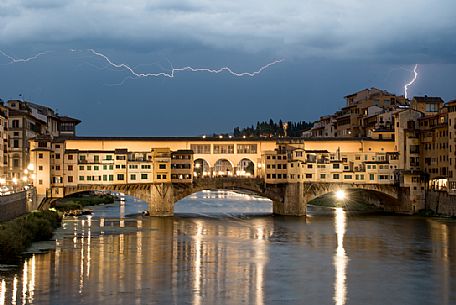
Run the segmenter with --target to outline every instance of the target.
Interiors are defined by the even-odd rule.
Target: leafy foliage
[[[60,226],[61,218],[57,212],[51,211],[37,211],[4,223],[0,223],[0,263],[11,262],[17,261],[22,253],[30,246],[32,242],[45,240],[49,240],[52,236],[55,229]]]

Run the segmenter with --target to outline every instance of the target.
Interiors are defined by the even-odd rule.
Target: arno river
[[[142,217],[134,214],[145,209],[145,203],[127,197],[126,203],[95,207],[93,216],[66,219],[56,235],[56,242],[35,245],[35,248],[54,246],[54,249],[42,254],[33,254],[16,269],[5,268],[0,274],[0,304],[243,304],[456,304],[456,220],[451,220],[366,214],[348,214],[341,209],[329,211],[311,210],[308,217],[285,217],[271,216],[271,201],[252,196],[223,191],[209,191],[196,194],[183,200],[176,205],[176,216],[167,218]]]

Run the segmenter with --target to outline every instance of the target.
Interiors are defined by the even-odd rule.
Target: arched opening
[[[209,163],[205,160],[201,158],[194,160],[194,177],[197,178],[207,177],[210,176],[210,168]]]
[[[247,158],[244,158],[238,163],[236,171],[236,176],[245,177],[254,177],[255,175],[255,166],[254,162]]]
[[[110,217],[123,219],[123,218],[140,214],[148,209],[148,203],[138,197],[123,193],[118,191],[101,190],[85,190],[69,194],[52,202],[52,207],[64,213],[64,215],[71,216],[77,216],[90,215],[96,218],[101,218]]]
[[[174,210],[175,215],[180,216],[190,215],[211,216],[222,216],[222,217],[238,215],[247,215],[254,216],[271,215],[273,211],[273,204],[270,199],[260,196],[252,192],[244,190],[229,190],[217,189],[215,190],[203,190],[192,194],[183,198],[175,203]]]
[[[332,208],[341,207],[347,211],[367,212],[390,211],[395,211],[400,204],[398,200],[388,195],[378,191],[361,189],[340,189],[342,190],[337,190],[323,194],[315,198],[308,202],[308,208],[310,212],[314,208]]]
[[[224,177],[234,176],[234,171],[233,166],[229,160],[225,159],[220,159],[215,163],[214,168],[213,176]]]

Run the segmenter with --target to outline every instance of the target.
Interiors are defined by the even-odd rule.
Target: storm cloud
[[[383,0],[290,0],[286,1],[266,0],[239,1],[227,0],[216,1],[204,0],[157,0],[153,1],[137,0],[124,1],[118,0],[4,0],[0,5],[0,40],[2,45],[11,46],[24,43],[54,44],[83,41],[108,41],[113,45],[121,46],[126,44],[145,47],[162,43],[182,44],[193,44],[206,47],[252,53],[267,52],[277,56],[334,58],[390,60],[405,62],[411,59],[429,62],[456,62],[456,21],[454,17],[456,2],[451,0],[438,0],[431,3],[427,0]]]

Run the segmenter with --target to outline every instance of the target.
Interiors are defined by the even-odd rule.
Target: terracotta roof
[[[423,102],[440,103],[444,103],[444,102],[441,97],[437,97],[421,96],[415,96],[413,99],[419,102]]]

